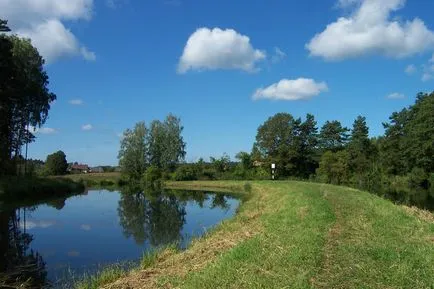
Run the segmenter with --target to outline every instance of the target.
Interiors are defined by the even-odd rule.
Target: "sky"
[[[434,1],[424,0],[267,0],[238,1],[218,0],[0,0],[0,18],[7,19],[14,33],[31,39],[46,61],[45,68],[50,78],[49,89],[58,96],[52,105],[47,122],[40,128],[35,128],[36,141],[29,146],[29,157],[45,160],[48,154],[63,149],[69,162],[80,162],[92,165],[116,165],[121,133],[140,121],[150,122],[172,113],[180,117],[184,128],[183,136],[187,144],[187,162],[228,153],[232,158],[238,151],[250,151],[259,125],[277,112],[286,112],[303,119],[308,112],[314,115],[320,128],[326,120],[338,120],[349,128],[358,115],[365,115],[372,137],[384,133],[382,124],[392,113],[412,104],[418,92],[434,91]]]

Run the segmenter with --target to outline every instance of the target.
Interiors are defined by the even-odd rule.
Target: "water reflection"
[[[26,288],[45,288],[50,287],[47,277],[46,265],[40,254],[30,249],[30,244],[33,240],[33,236],[26,232],[26,221],[25,223],[26,209],[22,210],[0,210],[0,286],[10,286],[10,288],[17,288],[22,284],[26,284]],[[23,223],[21,223],[21,215],[23,215]]]
[[[0,289],[4,285],[15,287],[21,283],[26,282],[26,288],[37,288],[60,287],[71,270],[77,276],[84,273],[91,273],[102,265],[124,261],[138,260],[144,252],[153,248],[176,243],[181,248],[185,248],[193,237],[202,235],[208,228],[233,215],[239,203],[237,199],[229,195],[206,192],[171,191],[151,191],[143,192],[138,188],[126,188],[119,192],[99,191],[90,191],[86,194],[65,199],[54,199],[41,204],[27,204],[21,208],[19,204],[0,205]]]

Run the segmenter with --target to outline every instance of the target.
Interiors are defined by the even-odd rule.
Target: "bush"
[[[157,181],[161,180],[162,174],[162,170],[154,166],[151,166],[146,169],[146,170],[143,177],[143,180],[146,185],[151,185]]]
[[[413,168],[411,172],[409,174],[409,186],[416,189],[420,188],[424,189],[428,189],[429,185],[428,175],[423,169],[419,168]]]
[[[202,174],[205,179],[211,180],[215,180],[216,178],[217,172],[213,169],[205,169]]]
[[[182,165],[178,167],[173,175],[173,179],[177,181],[186,181],[197,180],[197,175],[193,167],[189,165]]]

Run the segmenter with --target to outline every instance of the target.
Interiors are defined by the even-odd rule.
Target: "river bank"
[[[99,288],[168,288],[172,287],[189,288],[257,288],[261,287],[276,288],[360,288],[427,288],[433,284],[434,258],[434,226],[431,213],[396,205],[369,193],[343,187],[299,182],[267,182],[250,182],[251,190],[250,197],[239,207],[239,212],[233,219],[225,221],[206,236],[193,242],[187,251],[180,252],[168,249],[156,254],[146,266],[121,275],[115,282],[109,278],[97,284]],[[168,183],[168,187],[187,188],[211,188],[244,189],[246,182],[222,182],[194,182]]]

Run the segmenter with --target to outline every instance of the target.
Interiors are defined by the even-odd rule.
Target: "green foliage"
[[[48,175],[62,175],[66,174],[67,168],[68,166],[65,153],[62,151],[58,151],[54,153],[49,155],[48,154],[45,164],[45,173]]]
[[[95,274],[89,275],[85,275],[78,281],[74,285],[74,289],[97,289],[114,281],[122,277],[127,275],[127,269],[125,265],[119,264],[113,264],[115,265],[108,266]]]
[[[140,180],[149,165],[161,171],[160,177],[166,176],[168,172],[172,172],[176,165],[184,159],[185,155],[185,144],[181,135],[183,128],[180,123],[180,119],[170,114],[169,114],[163,123],[157,120],[152,121],[148,130],[144,122],[137,123],[133,131],[128,129],[124,132],[118,157],[121,171],[132,180]]]
[[[22,146],[27,143],[32,142],[35,138],[29,127],[39,127],[44,124],[47,118],[51,103],[56,99],[56,95],[50,92],[48,88],[48,76],[44,69],[44,61],[35,48],[28,39],[22,39],[15,35],[9,35],[1,34],[0,37],[0,174],[12,174],[16,172],[15,165],[12,160],[20,155]],[[7,30],[6,22],[1,21],[0,26],[0,30]]]
[[[324,152],[327,151],[338,152],[336,151],[343,150],[348,140],[349,134],[348,136],[349,129],[342,126],[340,122],[335,120],[336,121],[327,121],[322,127],[319,136],[319,143],[321,148]]]
[[[75,193],[81,193],[85,190],[83,183],[62,178],[47,178],[29,177],[21,178],[23,177],[8,176],[0,179],[0,195],[4,195],[8,201],[15,200],[21,201],[25,199],[37,199],[49,197],[60,197]]]
[[[176,170],[173,176],[173,179],[176,181],[188,181],[197,180],[197,173],[193,165],[180,165]]]
[[[267,163],[276,163],[277,169],[277,175],[284,177],[288,176],[307,177],[315,172],[317,166],[316,149],[318,141],[316,122],[312,114],[307,114],[304,122],[299,118],[294,120],[293,116],[287,113],[279,113],[271,117],[258,128],[255,146],[254,144],[255,155],[261,155]]]
[[[119,163],[122,173],[132,180],[139,180],[145,172],[147,165],[147,157],[149,145],[148,136],[148,131],[146,127],[144,122],[140,122],[135,125],[134,130],[127,129],[123,134],[120,150],[118,155]]]
[[[317,170],[318,177],[321,181],[333,184],[339,185],[348,183],[350,174],[349,169],[349,155],[347,151],[341,151],[335,152],[327,151],[322,155],[319,166]]]
[[[149,131],[149,160],[150,164],[167,171],[174,169],[175,165],[184,160],[185,154],[185,142],[183,141],[182,132],[183,128],[181,124],[181,120],[169,113],[164,122],[162,122],[155,120],[151,123]]]
[[[210,161],[212,165],[212,166],[217,173],[222,173],[228,170],[230,165],[230,157],[225,152],[222,157],[218,158],[210,157]]]
[[[143,177],[144,183],[147,185],[152,185],[156,182],[160,180],[162,177],[162,170],[159,168],[153,165],[150,165],[146,170]]]

